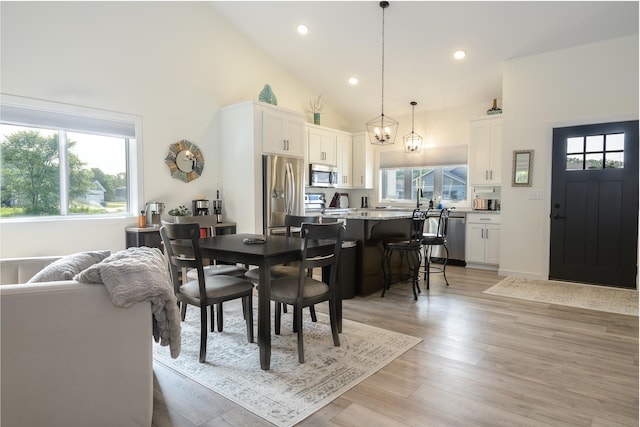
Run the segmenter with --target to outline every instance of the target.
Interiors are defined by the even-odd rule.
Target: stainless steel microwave
[[[337,168],[330,166],[318,164],[309,164],[309,186],[314,187],[335,187],[338,182],[338,172]]]

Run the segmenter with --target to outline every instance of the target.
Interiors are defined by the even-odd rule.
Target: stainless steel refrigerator
[[[263,155],[263,220],[264,234],[279,234],[284,233],[284,220],[286,215],[304,215],[304,159],[288,157],[279,155]]]

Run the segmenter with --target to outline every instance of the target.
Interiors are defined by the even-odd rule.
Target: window
[[[1,195],[0,218],[24,218],[60,216],[71,217],[85,216],[94,217],[120,216],[124,214],[134,214],[137,210],[137,195],[139,191],[138,142],[136,138],[140,124],[138,117],[68,105],[33,100],[3,95],[2,100],[0,126],[1,171],[0,175]]]
[[[433,200],[436,205],[440,200],[447,201],[449,205],[467,202],[467,145],[423,149],[420,154],[407,154],[403,152],[387,152],[380,155],[380,200],[400,203],[417,202],[417,190],[422,189],[421,199]]]
[[[385,200],[401,202],[417,201],[417,190],[422,189],[421,199],[430,200],[444,200],[452,203],[465,202],[467,198],[467,165],[457,165],[453,166],[424,168],[409,168],[381,169],[381,198]]]
[[[567,138],[567,153],[566,170],[618,169],[624,167],[624,133],[614,133],[612,134],[603,134],[574,137]]]

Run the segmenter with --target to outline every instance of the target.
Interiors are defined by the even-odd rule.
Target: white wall
[[[3,2],[1,17],[1,53],[0,86],[3,93],[139,115],[143,118],[144,177],[142,202],[154,200],[164,202],[168,209],[183,204],[190,206],[192,199],[201,194],[214,199],[217,188],[223,190],[217,153],[222,141],[216,140],[215,113],[222,106],[257,98],[264,85],[270,84],[281,106],[300,111],[316,96],[230,26],[207,2]],[[135,218],[101,221],[74,220],[30,223],[1,223],[0,257],[53,254],[64,254],[90,249],[123,249],[125,245],[124,226],[136,224]],[[188,139],[200,147],[206,162],[202,177],[187,184],[172,178],[164,161],[169,145],[183,139]],[[330,110],[323,114],[323,124],[340,128],[345,126]]]
[[[556,127],[621,120],[638,119],[638,35],[546,53],[505,62],[503,79],[503,97],[502,220],[500,274],[539,278],[548,278],[549,252],[551,165],[552,128]],[[512,153],[514,149],[534,149],[533,187],[511,187]],[[530,190],[542,190],[543,200],[529,200]]]

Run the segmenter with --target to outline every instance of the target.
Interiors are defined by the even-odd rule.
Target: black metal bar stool
[[[383,242],[383,260],[382,264],[384,277],[384,286],[381,297],[384,297],[386,290],[389,289],[392,283],[392,275],[391,261],[394,253],[399,253],[402,261],[406,262],[409,272],[408,276],[400,274],[400,278],[405,280],[410,279],[412,283],[412,288],[414,295],[414,299],[418,299],[417,293],[420,292],[418,282],[419,278],[419,274],[422,258],[422,250],[423,230],[425,218],[425,212],[418,209],[414,209],[412,216],[408,238],[401,240],[391,240]]]
[[[447,241],[447,233],[448,221],[450,212],[450,208],[443,208],[438,216],[427,217],[426,221],[427,225],[427,231],[423,233],[422,239],[422,243],[424,250],[425,269],[424,270],[424,279],[426,283],[426,289],[429,289],[430,279],[430,272],[442,273],[447,287],[449,284],[446,277],[446,267],[449,255],[448,249],[446,245]],[[431,262],[433,247],[443,247],[445,254],[444,261],[442,267],[432,267]]]

